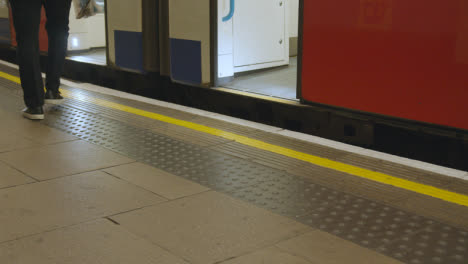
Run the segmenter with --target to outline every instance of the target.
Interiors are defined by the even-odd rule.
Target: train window
[[[268,0],[218,0],[218,86],[264,95],[286,99],[297,100],[297,56],[299,5],[299,0],[272,1]]]

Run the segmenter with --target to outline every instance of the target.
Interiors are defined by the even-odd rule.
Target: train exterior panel
[[[311,102],[429,123],[468,130],[468,0],[442,0],[329,0],[303,0],[303,49],[301,87],[302,100]]]

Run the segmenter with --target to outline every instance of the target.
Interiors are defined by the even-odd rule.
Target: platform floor
[[[195,110],[186,111],[165,103],[155,104],[151,100],[141,101],[84,89],[85,85],[73,84],[63,85],[64,102],[59,106],[47,105],[45,121],[33,122],[22,118],[20,112],[23,107],[16,69],[0,65],[0,263],[18,264],[81,263],[200,263],[245,264],[269,263],[273,264],[382,263],[468,263],[468,173],[460,172],[436,167],[417,168],[374,156],[357,154],[350,150],[307,140],[301,136],[291,137],[282,129],[233,120]]]
[[[275,68],[256,71],[255,72],[243,73],[239,76],[235,77],[234,81],[223,86],[225,87],[236,90],[263,95],[284,99],[297,100],[297,57],[292,57],[288,66],[277,67]]]

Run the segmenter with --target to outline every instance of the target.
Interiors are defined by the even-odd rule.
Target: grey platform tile
[[[25,138],[34,142],[38,144],[53,144],[57,143],[71,141],[79,139],[71,135],[41,124],[41,123],[28,120],[19,115],[16,118],[7,122],[7,126],[5,129],[17,135]]]
[[[128,163],[132,162],[133,160],[92,144],[82,141],[73,141],[69,142],[21,150],[0,154],[0,159],[30,176],[36,179],[43,180],[51,179],[59,177],[81,173]]]
[[[8,111],[7,111],[4,109],[0,108],[0,120],[5,121],[7,121],[13,118],[14,117],[12,113]]]
[[[15,84],[10,81],[7,80],[2,78],[0,81],[0,93],[2,94],[3,100],[1,98],[2,103],[8,100],[12,100],[20,102],[21,98],[23,94],[22,89]],[[6,109],[8,109],[3,106],[5,104],[2,104],[2,108]],[[24,102],[23,105],[24,107]]]
[[[182,264],[188,263],[155,245],[143,239],[132,234],[107,220],[99,220],[40,234],[6,243],[0,244],[0,263],[11,264],[49,264],[53,263],[68,264]]]
[[[1,108],[9,112],[10,116],[21,116],[21,112],[25,107],[23,97],[23,92],[21,88],[16,84],[2,78],[0,81],[0,91],[1,97],[0,95]]]
[[[22,173],[15,169],[2,162],[0,162],[0,189],[19,185],[35,182],[32,178],[28,177]]]
[[[166,200],[147,191],[122,181],[102,172],[93,172],[84,174],[57,179],[49,181],[31,184],[0,190],[0,226],[9,228],[0,228],[0,243],[30,235],[91,220],[156,204]]]
[[[116,221],[135,234],[142,236],[192,263],[208,264],[215,263],[245,254],[261,248],[273,245],[278,242],[298,235],[310,230],[309,228],[285,217],[279,216],[216,192],[209,192],[197,195],[112,217]]]
[[[138,186],[171,200],[180,198],[203,192],[209,190],[209,189],[196,183],[168,173],[147,165],[140,163],[133,163],[111,168],[104,170],[104,171]]]
[[[222,264],[258,264],[262,263],[273,264],[320,264],[317,262],[312,263],[308,261],[303,258],[290,254],[279,249],[280,248],[272,247],[266,249],[260,250],[250,254],[229,260],[221,263]]]
[[[340,264],[344,263],[351,264],[397,264],[402,262],[400,262],[375,252],[321,231],[313,231],[306,234],[278,244],[277,247],[294,255],[302,257],[313,263],[328,264]]]
[[[12,89],[10,91],[3,87],[0,80],[0,120],[2,121],[2,125],[0,130],[17,133],[18,132],[23,132],[19,136],[31,134],[35,135],[35,137],[41,139],[44,135],[43,130],[50,129],[50,128],[42,125],[42,122],[38,121],[33,121],[26,119],[22,116],[22,111],[25,107],[21,94],[21,96],[16,95],[17,91],[22,93],[21,87],[9,87]],[[44,108],[47,117],[48,104]],[[63,134],[58,136],[69,137],[71,136]],[[33,131],[38,129],[39,126],[39,131]],[[38,135],[36,134],[41,133]]]
[[[1,129],[0,127],[0,153],[5,152],[23,149],[38,146],[38,144],[24,137],[18,135],[12,132],[7,130],[2,127]]]

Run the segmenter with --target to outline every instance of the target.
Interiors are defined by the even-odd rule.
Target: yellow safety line
[[[245,145],[300,160],[322,167],[345,173],[369,180],[426,195],[452,203],[468,207],[468,196],[427,185],[407,180],[355,166],[327,159],[275,145],[258,140],[228,132],[218,129],[174,118],[120,104],[92,97],[77,95],[67,90],[62,89],[62,93],[64,97],[92,103],[96,105],[129,113],[187,128],[234,141]],[[10,75],[6,73],[0,72],[0,77],[7,79],[16,83],[20,84],[20,78]]]
[[[20,78],[16,76],[11,75],[0,71],[0,77],[11,81],[16,83],[21,84]]]

